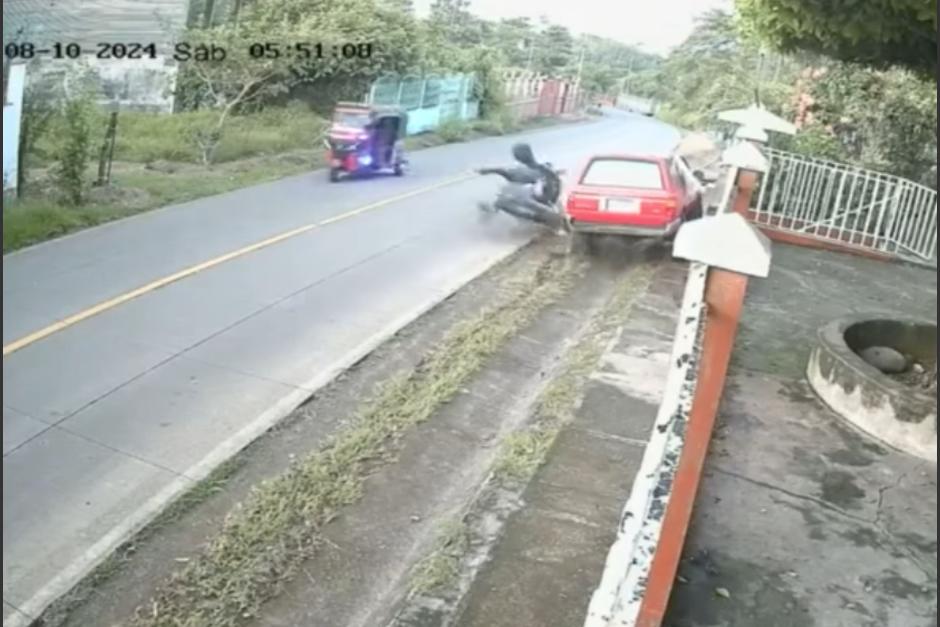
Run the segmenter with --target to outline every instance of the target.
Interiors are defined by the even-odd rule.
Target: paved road
[[[408,322],[527,241],[534,232],[504,219],[482,225],[474,208],[477,200],[490,198],[499,182],[475,177],[449,182],[477,165],[509,162],[509,147],[518,137],[501,137],[415,152],[410,176],[331,185],[317,172],[168,208],[95,229],[3,257],[3,345],[78,313],[195,265],[302,226],[344,217],[180,279],[100,312],[3,357],[4,625],[24,624],[171,499],[270,426],[316,389]],[[528,133],[538,156],[570,169],[596,150],[666,152],[679,137],[673,129],[644,118],[614,114],[600,121]]]

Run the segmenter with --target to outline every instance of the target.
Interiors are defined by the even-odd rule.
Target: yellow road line
[[[64,329],[109,310],[138,297],[180,280],[194,275],[224,263],[316,229],[348,219],[379,208],[441,188],[467,180],[476,175],[471,173],[462,175],[425,187],[372,203],[322,221],[302,226],[189,267],[167,276],[158,279],[106,301],[99,303],[14,341],[2,347],[4,357]]]

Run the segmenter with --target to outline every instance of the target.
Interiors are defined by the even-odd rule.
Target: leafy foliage
[[[65,103],[63,113],[66,124],[64,139],[55,174],[65,202],[76,207],[82,203],[86,186],[85,175],[90,156],[92,107],[91,102],[85,95],[78,95]]]
[[[568,74],[576,61],[575,42],[574,38],[566,27],[558,25],[549,25],[540,35],[537,42],[538,47],[536,52],[534,69],[543,74],[556,76]]]
[[[756,44],[746,39],[736,30],[733,15],[717,10],[704,14],[687,40],[673,51],[660,68],[644,77],[648,86],[645,94],[663,102],[672,113],[675,122],[688,127],[698,127],[711,123],[719,111],[749,105],[758,95],[763,105],[779,114],[787,117],[791,111],[795,80],[801,65],[793,59],[775,55],[768,58]]]
[[[748,29],[784,51],[805,50],[849,62],[859,62],[883,69],[893,65],[901,65],[925,75],[937,76],[937,0],[737,0],[737,6]]]
[[[673,51],[660,68],[643,73],[641,88],[662,103],[660,116],[675,124],[689,128],[717,127],[715,115],[718,111],[749,105],[757,94],[762,104],[784,118],[795,119],[800,96],[808,100],[808,115],[799,133],[793,138],[774,138],[778,147],[818,157],[846,161],[936,185],[937,135],[937,85],[911,71],[896,69],[882,70],[805,53],[785,55],[763,51],[758,40],[729,13],[715,10],[703,16],[688,39]]]
[[[874,169],[884,170],[936,186],[935,173],[931,173],[937,162],[937,93],[935,83],[921,79],[911,72],[899,69],[883,71],[856,65],[829,62],[806,89],[812,98],[809,124],[803,133],[826,134],[834,140],[844,158]]]

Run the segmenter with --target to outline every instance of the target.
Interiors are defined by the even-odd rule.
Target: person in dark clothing
[[[481,168],[476,171],[481,175],[497,174],[509,182],[500,192],[493,207],[516,217],[535,222],[557,229],[563,229],[565,223],[557,204],[561,191],[561,180],[551,164],[542,164],[537,162],[530,146],[524,143],[513,145],[512,154],[521,167],[503,168]]]

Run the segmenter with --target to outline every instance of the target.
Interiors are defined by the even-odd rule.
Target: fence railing
[[[762,179],[751,210],[751,218],[758,224],[871,250],[902,258],[937,265],[937,191],[906,179],[846,164],[789,153],[773,149],[763,149],[770,165]]]
[[[459,75],[422,77],[412,76],[389,76],[378,79],[372,86],[367,99],[370,104],[385,106],[400,106],[409,112],[408,132],[411,134],[434,130],[447,120],[471,120],[479,116],[479,104],[474,97],[474,85],[475,77],[471,74],[457,74]]]

